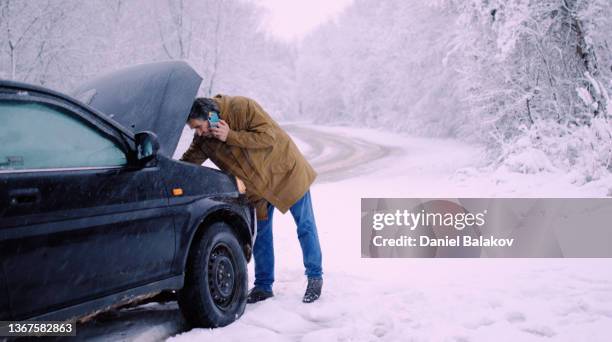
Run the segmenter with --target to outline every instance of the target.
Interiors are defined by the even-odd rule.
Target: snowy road
[[[601,196],[602,189],[590,190],[559,182],[563,175],[521,175],[501,173],[479,174],[476,170],[482,157],[481,149],[454,140],[407,137],[368,129],[317,127],[293,124],[285,126],[320,175],[311,190],[324,258],[325,285],[321,299],[314,304],[301,304],[305,283],[300,249],[291,215],[274,214],[276,267],[275,298],[248,306],[242,318],[230,326],[220,329],[197,329],[177,335],[171,341],[415,341],[609,341],[612,335],[612,262],[606,259],[467,259],[362,259],[360,252],[360,198],[365,197],[460,197]],[[185,329],[175,304],[149,305],[110,313],[78,328],[80,338],[90,340],[158,341],[179,333]],[[179,152],[187,148],[191,137],[187,133],[179,144]],[[251,262],[249,272],[252,280],[253,266]]]
[[[336,132],[332,133],[323,131],[312,126],[289,124],[282,127],[296,140],[307,145],[301,146],[307,159],[318,173],[317,184],[332,182],[366,174],[374,170],[378,160],[389,156],[393,153],[401,153],[400,149],[388,146],[382,145],[353,136],[340,135]]]

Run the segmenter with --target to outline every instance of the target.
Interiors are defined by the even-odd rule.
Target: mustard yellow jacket
[[[191,144],[180,160],[201,165],[208,157],[221,169],[241,179],[245,183],[247,198],[256,207],[258,220],[267,218],[266,206],[268,201],[284,213],[304,195],[316,178],[316,173],[287,134],[254,100],[239,96],[216,95],[214,99],[219,106],[221,119],[226,121],[230,129],[225,143],[213,138],[198,137],[196,133]]]

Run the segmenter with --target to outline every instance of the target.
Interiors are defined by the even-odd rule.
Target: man
[[[188,125],[196,131],[192,143],[180,160],[201,165],[208,157],[221,169],[230,173],[245,182],[247,199],[255,206],[257,214],[257,236],[253,251],[255,262],[255,279],[254,286],[249,293],[246,303],[255,303],[273,296],[272,285],[274,281],[274,257],[272,227],[274,207],[285,213],[290,210],[296,224],[299,242],[301,246],[308,284],[303,299],[304,303],[312,303],[320,297],[322,286],[322,258],[309,190],[316,176],[315,172],[300,152],[292,140],[268,114],[255,101],[245,97],[217,95],[213,98],[199,98],[195,100],[187,121]],[[211,127],[208,119],[214,112],[220,117],[216,127]]]

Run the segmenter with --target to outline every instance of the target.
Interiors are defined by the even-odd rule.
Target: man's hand
[[[240,178],[236,177],[235,176],[236,180],[237,186],[239,192],[243,194],[246,193],[246,187],[244,183]]]
[[[212,136],[217,139],[223,142],[225,142],[230,129],[228,125],[224,120],[220,120],[217,128],[211,127],[210,130],[212,132]]]

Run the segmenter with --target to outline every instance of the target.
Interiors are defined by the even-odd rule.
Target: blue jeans
[[[302,251],[305,273],[308,278],[322,278],[322,256],[311,201],[310,193],[309,191],[289,209],[297,226],[297,232]],[[257,220],[257,236],[253,250],[255,265],[255,286],[265,291],[272,291],[272,285],[274,281],[274,255],[272,225],[274,208],[272,204],[268,203],[268,218],[265,220]]]

